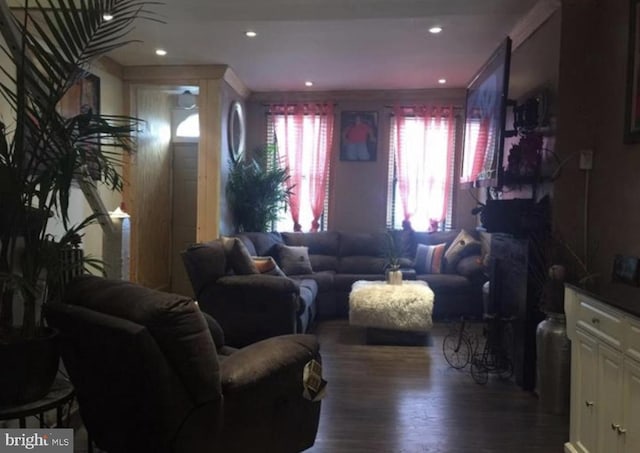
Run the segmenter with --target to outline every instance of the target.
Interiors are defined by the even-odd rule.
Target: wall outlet
[[[589,149],[585,149],[580,151],[579,168],[581,170],[591,170],[593,167],[593,150]]]

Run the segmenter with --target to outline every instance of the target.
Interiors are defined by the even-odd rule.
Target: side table
[[[40,423],[40,428],[45,428],[44,417],[44,413],[49,410],[56,409],[56,418],[57,426],[61,427],[63,423],[63,409],[66,404],[70,405],[75,395],[75,391],[71,383],[63,378],[57,377],[49,393],[39,400],[21,405],[11,406],[0,406],[0,421],[18,419],[20,429],[26,428],[26,418],[32,416],[38,416]]]

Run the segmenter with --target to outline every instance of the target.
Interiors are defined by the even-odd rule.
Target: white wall
[[[122,80],[107,71],[103,65],[96,63],[89,70],[100,78],[100,110],[102,114],[109,114],[120,115],[125,113],[123,98],[123,87]],[[103,231],[101,227],[96,224],[88,228],[85,232],[83,243],[85,254],[98,258],[102,258]],[[73,208],[73,223],[77,223],[88,216],[92,214],[91,209],[81,193],[74,195],[73,199],[75,203],[71,209],[70,208],[70,218],[72,214],[71,211]],[[113,191],[101,184],[98,190],[107,209],[111,211],[118,207],[122,201],[122,194]]]
[[[122,114],[124,110],[123,105],[122,82],[119,78],[108,72],[102,64],[97,63],[89,70],[100,78],[100,91],[101,113],[112,114]],[[71,195],[69,210],[70,223],[75,225],[93,213],[79,188],[73,188]],[[90,227],[85,231],[84,246],[86,253],[98,258],[102,257],[102,229],[98,224]],[[121,194],[112,192],[106,187],[99,187],[99,191],[107,208],[111,211],[121,203]],[[9,130],[13,129],[15,122],[14,113],[6,102],[0,100],[0,121],[4,122]],[[63,230],[61,222],[53,221],[50,226],[49,230],[52,234],[59,235]],[[12,66],[8,58],[4,53],[0,52],[0,65],[6,69]],[[0,81],[8,83],[7,77],[0,73]],[[4,45],[4,41],[0,36],[0,42]]]

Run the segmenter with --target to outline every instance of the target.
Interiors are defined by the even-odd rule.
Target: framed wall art
[[[378,112],[374,111],[343,111],[341,114],[340,129],[340,161],[376,161],[377,156],[378,126]]]
[[[98,76],[89,73],[84,77],[76,82],[65,94],[58,104],[57,108],[59,113],[66,118],[72,118],[80,114],[91,113],[95,115],[100,115],[100,80]],[[91,161],[91,156],[92,152],[99,152],[99,144],[91,144],[92,149],[87,149],[87,164],[88,170],[92,178],[96,180],[100,179],[100,169],[97,163]]]

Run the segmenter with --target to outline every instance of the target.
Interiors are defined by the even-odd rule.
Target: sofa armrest
[[[268,275],[254,274],[256,275],[226,276],[208,284],[201,293],[198,299],[201,309],[214,317],[222,327],[228,346],[241,347],[263,339],[279,335],[296,333],[297,325],[296,315],[300,306],[300,293],[299,284],[288,278]]]
[[[284,292],[295,292],[299,291],[299,283],[290,278],[285,277],[261,274],[251,274],[249,275],[232,275],[223,277],[216,280],[214,284],[230,288],[250,288],[259,291]]]

